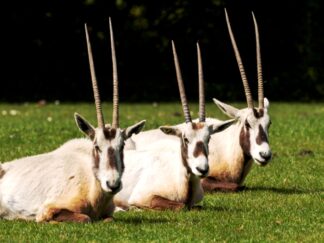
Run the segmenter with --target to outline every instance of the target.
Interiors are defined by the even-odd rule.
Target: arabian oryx
[[[263,166],[267,164],[270,160],[272,155],[268,140],[268,132],[271,121],[268,113],[269,105],[269,101],[264,97],[260,48],[258,26],[255,18],[252,12],[256,37],[257,66],[258,86],[258,100],[259,104],[258,109],[254,107],[251,93],[240,56],[231,28],[226,9],[225,11],[226,19],[231,41],[233,46],[236,58],[242,79],[248,107],[243,109],[239,109],[214,99],[214,101],[223,113],[232,118],[238,119],[238,122],[232,125],[227,129],[219,133],[212,135],[209,144],[209,163],[210,169],[209,174],[206,178],[202,180],[203,187],[205,191],[234,191],[243,189],[242,185],[246,177],[250,170],[254,160],[256,164]],[[149,144],[162,137],[166,139],[167,137],[157,129],[141,133],[137,135],[133,135],[127,145],[131,149],[144,149]],[[219,120],[211,118],[206,119],[207,124],[219,123]]]
[[[76,123],[82,132],[86,134],[88,138],[70,140],[54,151],[47,153],[15,160],[2,164],[0,182],[0,217],[7,219],[15,219],[36,220],[37,222],[56,221],[88,222],[92,220],[110,219],[114,210],[113,197],[122,187],[121,178],[124,169],[123,156],[124,141],[134,133],[138,133],[142,128],[145,120],[123,130],[119,128],[118,95],[118,84],[112,26],[109,20],[110,29],[113,65],[113,84],[114,89],[113,100],[113,117],[112,126],[105,125],[103,117],[89,38],[86,25],[85,28],[91,74],[97,115],[98,127],[94,127],[79,115],[75,114]]]
[[[125,171],[122,179],[123,185],[123,189],[115,196],[114,200],[115,204],[121,208],[128,208],[131,206],[141,208],[147,208],[159,210],[169,209],[174,210],[178,210],[186,206],[189,210],[195,204],[202,200],[203,196],[203,191],[201,187],[200,178],[207,176],[209,171],[208,158],[208,142],[212,134],[222,131],[232,124],[236,120],[231,120],[208,125],[205,122],[205,111],[203,81],[199,44],[197,44],[198,55],[199,77],[200,111],[199,122],[192,121],[188,105],[177,55],[174,43],[172,41],[172,46],[177,79],[178,83],[181,101],[185,119],[185,124],[182,126],[164,126],[160,127],[161,131],[169,136],[175,136],[176,140],[161,139],[152,145],[152,147],[141,150],[125,150]]]

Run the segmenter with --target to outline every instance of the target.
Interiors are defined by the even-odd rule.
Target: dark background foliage
[[[224,7],[228,10],[234,32],[254,95],[256,100],[256,84],[255,39],[251,10],[255,13],[259,25],[265,85],[265,95],[271,100],[315,101],[324,99],[323,49],[324,45],[323,24],[323,0],[296,1],[210,0],[203,1],[175,0],[154,1],[150,0],[99,0],[67,1],[61,0],[14,1],[2,6],[5,18],[2,24],[2,68],[0,101],[36,101],[42,99],[72,101],[92,101],[92,94],[84,33],[84,22],[88,23],[93,49],[99,86],[104,100],[111,100],[112,83],[108,17],[112,18],[115,36],[120,85],[121,101],[165,101],[178,100],[178,93],[173,63],[170,40],[175,40],[189,100],[197,101],[197,75],[196,42],[200,42],[203,58],[208,100],[213,97],[225,100],[244,100],[243,88],[225,22]]]

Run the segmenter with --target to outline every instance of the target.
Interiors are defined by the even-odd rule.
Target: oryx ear
[[[264,105],[265,109],[268,109],[270,107],[270,103],[268,99],[266,98],[264,98]]]
[[[139,122],[127,128],[126,128],[124,133],[125,135],[125,139],[127,139],[133,135],[131,134],[138,134],[143,128],[146,122],[146,120],[143,120]]]
[[[213,99],[213,100],[220,110],[225,114],[231,118],[236,118],[238,114],[239,111],[240,110],[234,107],[224,103],[214,98]]]
[[[169,126],[162,126],[158,128],[164,133],[168,135],[172,135],[174,136],[181,137],[182,133],[181,130],[175,127]]]
[[[230,126],[238,120],[236,119],[230,119],[232,120],[223,121],[216,124],[217,123],[209,125],[208,128],[211,134],[212,134],[223,131],[224,130]]]
[[[82,117],[82,116],[77,113],[75,113],[74,116],[76,123],[79,129],[85,134],[92,140],[94,139],[95,135],[95,129],[90,123],[86,121],[86,119]]]

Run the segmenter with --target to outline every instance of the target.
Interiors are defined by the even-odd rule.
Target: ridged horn
[[[186,97],[183,81],[182,77],[179,63],[177,55],[175,46],[173,40],[172,42],[172,46],[174,61],[176,72],[177,80],[179,88],[179,90],[182,106],[185,119],[185,122],[188,123],[192,121],[188,104]]]
[[[118,86],[118,82],[117,63],[116,58],[115,47],[113,31],[111,20],[110,16],[109,19],[110,36],[111,46],[112,61],[113,71],[113,107],[112,126],[114,128],[118,128],[119,126],[119,103]]]
[[[202,62],[201,53],[200,47],[198,41],[197,44],[197,51],[198,69],[199,88],[199,121],[201,122],[205,122],[206,115],[205,112],[205,100],[204,79]]]
[[[97,116],[98,127],[100,128],[104,128],[104,120],[101,105],[100,96],[98,88],[97,82],[94,65],[92,51],[91,45],[88,32],[87,25],[86,23],[85,26],[85,30],[87,46],[88,56],[90,69],[92,84],[94,96],[96,110]]]
[[[264,108],[264,96],[263,81],[262,66],[261,57],[260,44],[259,35],[258,26],[254,13],[252,12],[253,19],[254,23],[256,40],[256,44],[257,62],[257,69],[258,87],[258,99],[259,109]]]
[[[245,72],[244,68],[236,42],[233,34],[228,16],[226,9],[225,8],[225,13],[227,25],[231,41],[234,51],[235,55],[238,65],[244,88],[248,107],[251,108],[253,108],[253,100],[248,82]]]

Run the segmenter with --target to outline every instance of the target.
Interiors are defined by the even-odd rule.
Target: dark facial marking
[[[121,167],[121,172],[123,173],[125,168],[124,161],[124,153],[123,148],[120,152]]]
[[[194,123],[193,121],[192,126],[193,130],[198,130],[204,127],[204,123]]]
[[[264,142],[268,143],[268,139],[266,134],[262,126],[260,124],[259,126],[259,130],[258,135],[256,139],[256,142],[259,146],[260,145]]]
[[[251,126],[247,120],[245,120],[245,125],[248,130],[249,128],[250,130]]]
[[[122,174],[123,173],[125,168],[124,161],[124,150],[125,142],[123,142],[119,151],[120,155],[121,165]]]
[[[116,168],[115,152],[116,151],[112,148],[110,147],[109,146],[108,151],[107,155],[108,153],[108,157],[109,167],[112,168]]]
[[[207,152],[203,142],[201,141],[199,141],[198,143],[197,141],[193,154],[195,158],[202,154],[207,157]]]
[[[249,129],[247,129],[243,126],[241,129],[240,135],[239,139],[240,145],[245,155],[250,156],[251,156],[250,153],[250,147],[251,149],[250,140],[250,134]]]
[[[92,152],[93,158],[94,166],[97,170],[99,167],[99,156],[98,152],[96,148],[93,148]]]
[[[116,129],[114,128],[104,128],[103,130],[105,138],[108,140],[111,140],[115,138],[116,134]]]
[[[182,162],[184,166],[187,170],[188,173],[191,173],[191,170],[188,164],[188,149],[187,145],[183,140],[182,138],[181,141],[181,154]]]
[[[258,110],[254,108],[253,107],[253,111],[255,118],[259,118],[263,117],[264,113],[264,109],[262,109],[262,108]]]

